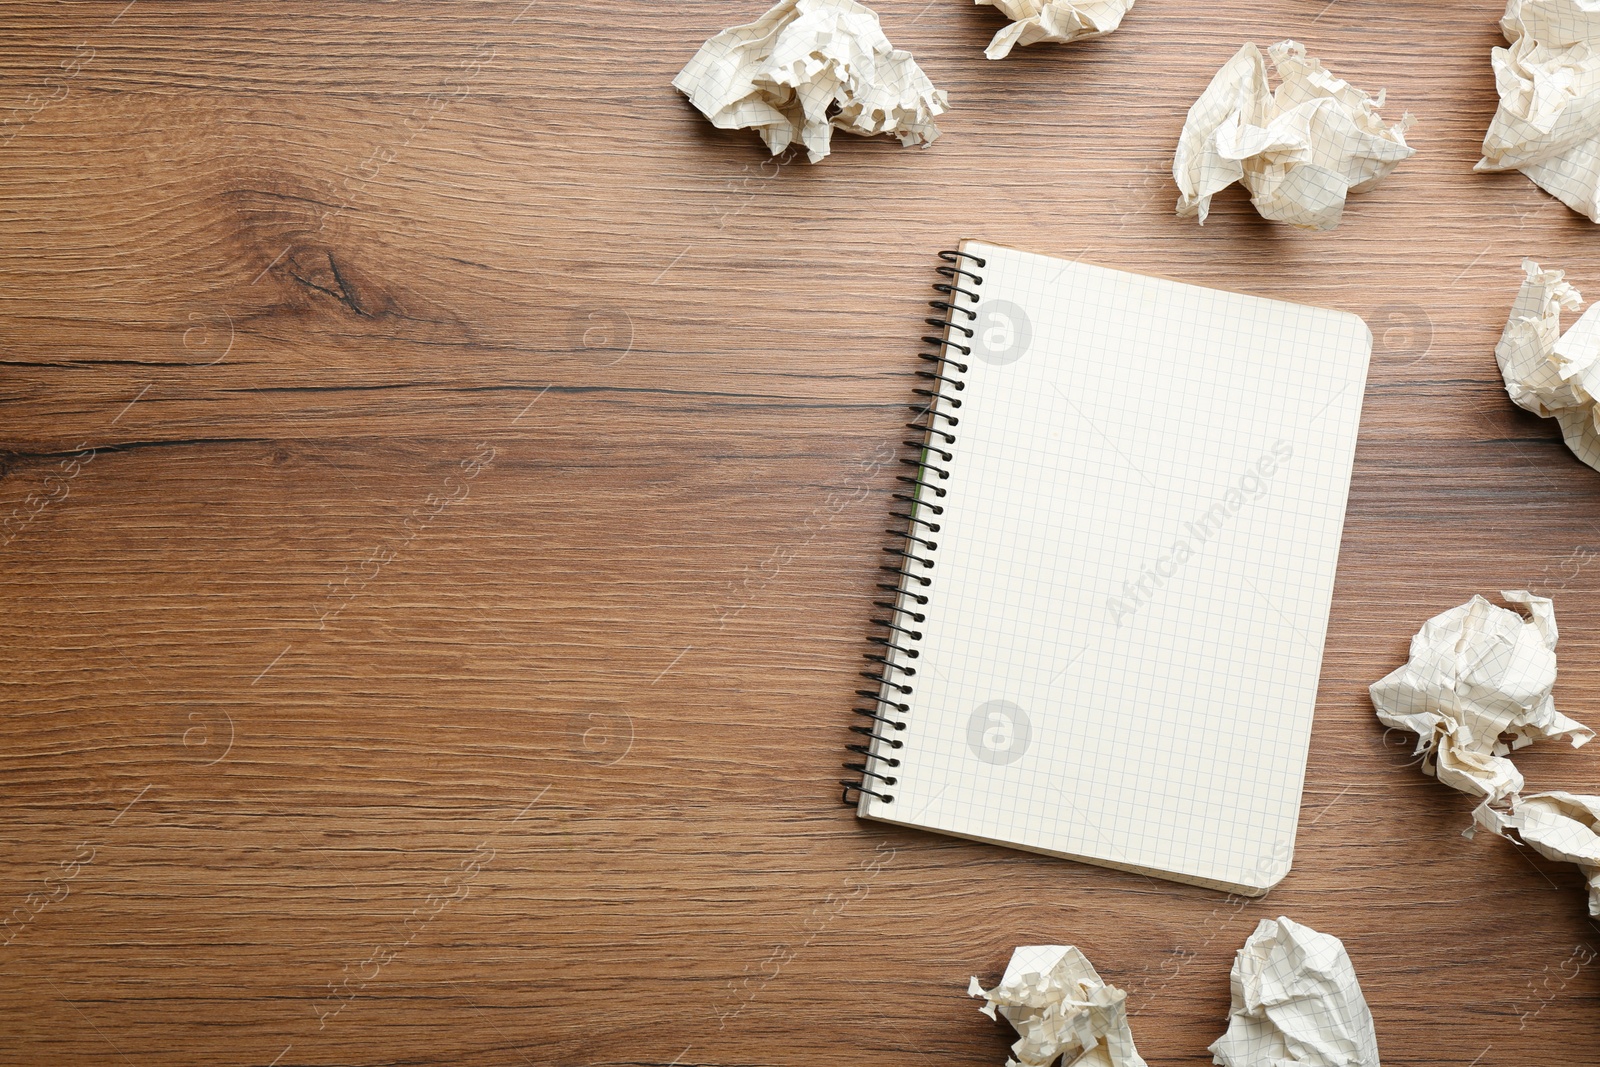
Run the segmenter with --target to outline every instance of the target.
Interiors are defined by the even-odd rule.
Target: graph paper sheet
[[[1350,314],[1239,295],[966,241],[962,250],[986,260],[974,310],[970,346],[960,399],[951,460],[929,459],[950,477],[928,476],[917,515],[940,526],[926,576],[924,621],[912,666],[899,750],[877,746],[892,802],[863,794],[860,815],[1250,894],[1266,892],[1289,868],[1371,342],[1366,324]]]

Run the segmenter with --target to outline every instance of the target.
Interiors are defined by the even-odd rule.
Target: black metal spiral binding
[[[943,505],[938,503],[949,491],[936,483],[949,479],[958,417],[950,413],[960,408],[967,364],[960,360],[971,355],[971,347],[961,342],[973,338],[982,277],[971,268],[985,268],[985,259],[960,250],[940,251],[937,273],[945,280],[932,286],[941,297],[928,304],[944,318],[930,317],[923,321],[942,332],[920,338],[934,349],[918,356],[931,366],[916,371],[919,383],[912,391],[919,401],[909,405],[916,414],[905,426],[915,434],[903,443],[916,451],[898,462],[909,470],[896,478],[910,488],[893,492],[895,508],[889,513],[905,525],[885,530],[897,542],[882,549],[890,558],[879,569],[896,577],[876,584],[889,597],[872,602],[889,615],[870,620],[883,631],[868,638],[874,647],[864,655],[869,667],[859,675],[875,685],[855,691],[866,705],[852,709],[870,723],[849,728],[869,741],[846,746],[861,759],[842,766],[860,775],[860,780],[841,780],[843,802],[849,804],[852,791],[892,804],[900,759],[892,753],[905,743],[891,734],[905,730],[910,706],[903,698],[912,694],[916,667],[905,662],[919,659],[925,613],[920,610],[929,603]]]

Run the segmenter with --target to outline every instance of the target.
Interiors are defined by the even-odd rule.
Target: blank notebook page
[[[971,339],[952,330],[951,339],[972,346],[956,410],[951,461],[934,456],[917,515],[940,525],[924,576],[925,617],[910,677],[899,750],[875,741],[874,769],[896,778],[890,803],[864,793],[859,811],[865,816],[1250,894],[1264,892],[1289,870],[1370,348],[1371,332],[1354,315],[1197,287],[968,241],[961,248],[987,265],[960,264],[982,277]]]

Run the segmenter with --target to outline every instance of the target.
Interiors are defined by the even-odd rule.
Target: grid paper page
[[[986,260],[967,372],[954,443],[937,541],[919,652],[905,715],[892,803],[863,795],[861,815],[1249,893],[1265,892],[1289,867],[1371,341],[1366,325],[1353,315],[1212,290],[966,241],[961,248]]]

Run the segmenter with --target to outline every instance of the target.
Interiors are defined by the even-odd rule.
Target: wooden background
[[[1600,939],[1575,872],[1492,838],[1462,839],[1470,803],[1411,767],[1408,744],[1377,726],[1364,689],[1399,663],[1422,620],[1479,592],[1528,586],[1555,596],[1562,633],[1558,706],[1600,726],[1600,478],[1504,396],[1491,353],[1529,254],[1600,296],[1596,229],[1519,176],[1470,172],[1496,101],[1489,61],[1500,7],[1424,0],[1143,0],[1110,39],[982,58],[1001,16],[958,0],[882,0],[884,28],[951,97],[942,140],[925,152],[839,134],[825,163],[767,162],[753,133],[715,131],[669,85],[702,39],[761,13],[758,3],[394,2],[8,2],[0,13],[0,576],[2,895],[15,920],[0,937],[0,1062],[7,1064],[1000,1064],[1012,1035],[964,995],[969,974],[993,982],[1017,943],[1075,943],[1133,999],[1135,1039],[1151,1064],[1203,1064],[1225,1021],[1229,961],[1259,918],[1285,914],[1343,939],[1357,964],[1388,1064],[1600,1064]],[[1377,334],[1293,874],[1261,902],[864,822],[839,804],[836,785],[892,482],[870,457],[900,434],[935,252],[966,236],[1363,314]],[[1413,157],[1325,235],[1265,224],[1231,191],[1203,229],[1172,214],[1171,153],[1187,106],[1237,45],[1295,37],[1346,78],[1417,114]],[[1600,750],[1547,746],[1518,756],[1531,788],[1600,792]],[[835,516],[828,494],[863,490]]]

